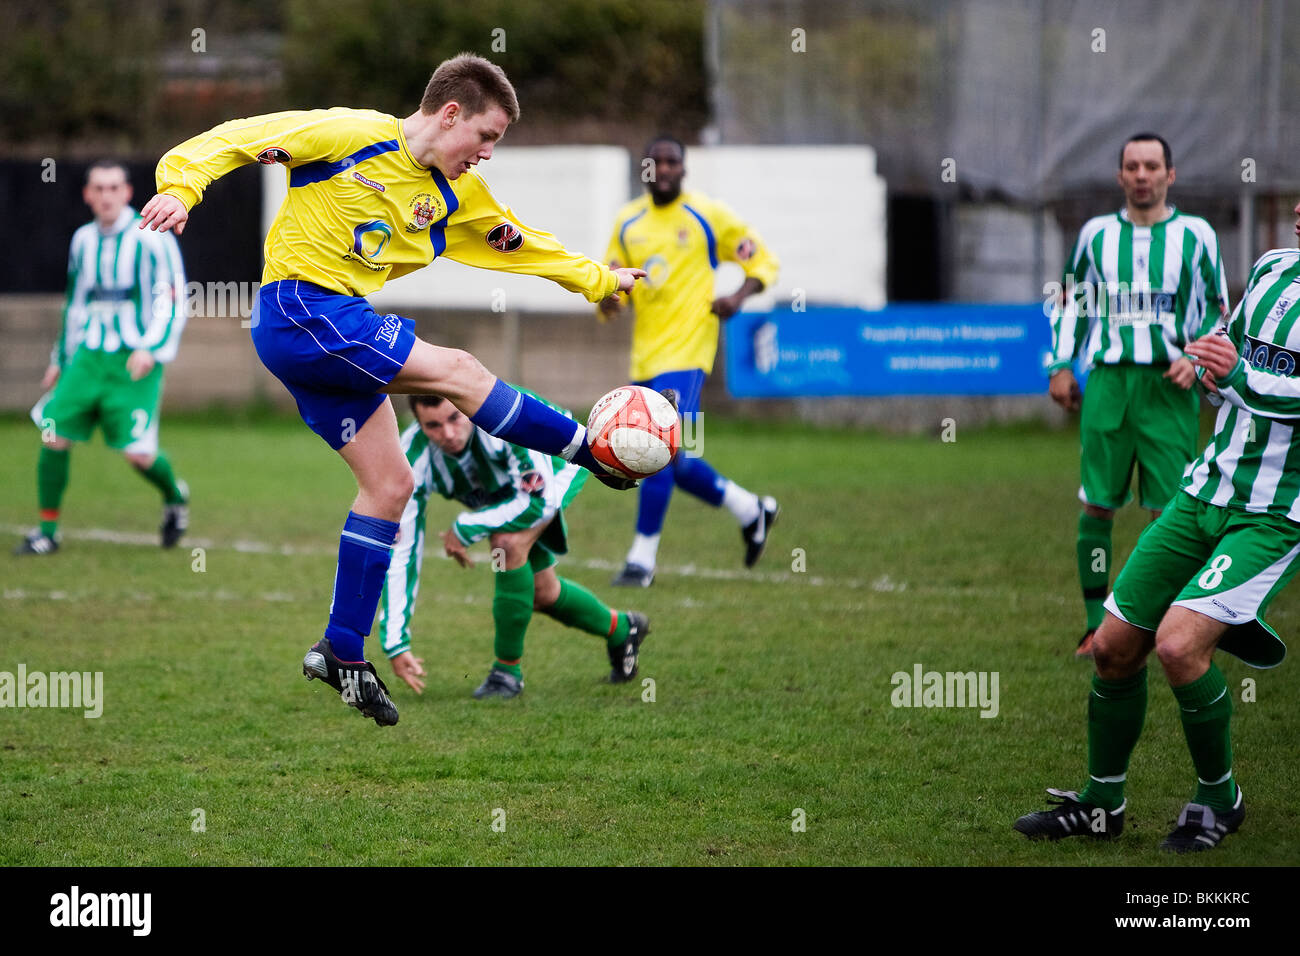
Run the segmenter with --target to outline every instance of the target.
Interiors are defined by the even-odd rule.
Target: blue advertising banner
[[[726,370],[728,391],[735,397],[949,395],[1017,395],[1046,393],[1044,358],[1050,347],[1050,325],[1041,303],[1023,305],[916,304],[890,306],[878,311],[836,307],[810,307],[804,312],[739,313],[726,324]]]

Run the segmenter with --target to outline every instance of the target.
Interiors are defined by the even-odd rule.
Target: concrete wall
[[[631,327],[628,322],[598,323],[590,312],[522,316],[489,312],[438,312],[412,309],[421,337],[438,344],[468,349],[496,373],[522,383],[584,416],[596,397],[627,380]],[[720,349],[714,374],[706,384],[703,405],[709,413],[758,419],[802,420],[815,424],[860,426],[900,432],[937,433],[944,417],[955,417],[962,426],[1037,418],[1051,423],[1065,420],[1045,398],[937,398],[734,400],[727,395],[723,373],[724,357]],[[195,317],[188,322],[178,355],[167,372],[163,407],[173,410],[240,405],[261,397],[292,413],[294,403],[281,384],[262,367],[239,317]],[[0,410],[26,412],[39,396],[39,383],[59,321],[61,296],[0,296]]]

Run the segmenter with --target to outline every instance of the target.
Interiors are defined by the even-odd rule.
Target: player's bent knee
[[[1105,677],[1126,676],[1137,671],[1147,655],[1151,638],[1150,633],[1120,621],[1108,615],[1106,619],[1093,637],[1092,646],[1094,662],[1098,673]]]
[[[525,544],[516,534],[510,533],[492,534],[489,539],[489,544],[493,551],[500,551],[504,557],[507,567],[512,569],[521,566],[526,562],[530,544]]]
[[[398,511],[402,510],[416,489],[413,475],[409,469],[404,469],[400,472],[386,477],[380,492],[380,497],[391,505],[395,505]]]
[[[1156,650],[1157,656],[1166,672],[1180,673],[1195,662],[1198,656],[1198,651],[1190,635],[1180,629],[1170,629],[1162,625],[1157,637]]]
[[[1084,513],[1090,517],[1103,520],[1112,520],[1116,512],[1112,509],[1108,509],[1086,503],[1083,507]]]
[[[124,452],[124,457],[127,462],[138,469],[143,470],[148,470],[154,463],[156,459],[156,455]]]
[[[548,584],[541,581],[535,581],[534,610],[544,611],[554,605],[558,599],[560,591],[559,581],[553,580]]]
[[[71,448],[72,443],[69,439],[61,438],[56,436],[42,442],[44,446],[55,451],[65,451]]]

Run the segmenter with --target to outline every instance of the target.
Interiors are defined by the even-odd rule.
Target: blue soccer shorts
[[[416,339],[413,320],[399,315],[379,315],[364,298],[340,294],[305,281],[289,279],[261,286],[252,317],[252,339],[260,359],[295,398],[300,415],[309,427],[337,451],[349,442],[388,396],[379,390],[391,382],[404,365]]]

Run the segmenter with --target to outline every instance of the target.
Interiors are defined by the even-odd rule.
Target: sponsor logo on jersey
[[[1146,287],[1133,286],[1125,287],[1124,283],[1106,287],[1109,323],[1113,325],[1161,324],[1173,321],[1176,294]]]
[[[385,192],[385,186],[375,181],[369,179],[359,172],[354,171],[351,176],[357,181],[367,186],[380,192]]]
[[[260,152],[256,158],[259,163],[266,165],[283,164],[287,164],[292,161],[291,153],[279,147],[270,147]]]
[[[756,251],[756,243],[751,239],[745,238],[738,245],[736,251],[736,256],[739,261],[747,261],[752,258]]]
[[[375,335],[376,340],[382,342],[386,341],[390,350],[394,348],[399,336],[401,328],[400,318],[394,314],[389,314],[384,317],[384,322],[381,328]]]
[[[501,253],[512,253],[516,251],[522,246],[524,241],[523,236],[519,229],[510,222],[502,222],[490,230],[486,235],[485,240],[489,246]]]
[[[1259,340],[1245,335],[1241,353],[1244,360],[1256,368],[1282,375],[1295,376],[1300,365],[1300,353],[1286,349],[1274,343]]]
[[[641,281],[646,288],[655,289],[661,288],[667,281],[670,271],[670,266],[665,256],[656,254],[647,258],[642,267],[648,275]]]
[[[1216,599],[1211,599],[1211,603],[1222,610],[1232,618],[1235,619],[1239,617],[1239,614],[1218,600]]]
[[[343,258],[360,262],[373,271],[380,271],[389,267],[385,264],[372,261],[382,253],[391,238],[392,231],[388,224],[379,219],[357,225],[353,231],[354,241],[350,253],[345,253]]]
[[[541,497],[544,491],[545,485],[544,479],[540,473],[534,471],[523,474],[520,479],[519,484],[519,489],[533,497]]]
[[[413,197],[410,202],[412,221],[406,225],[406,231],[412,233],[418,232],[428,227],[431,223],[445,215],[445,208],[440,198],[430,193],[420,193]]]

